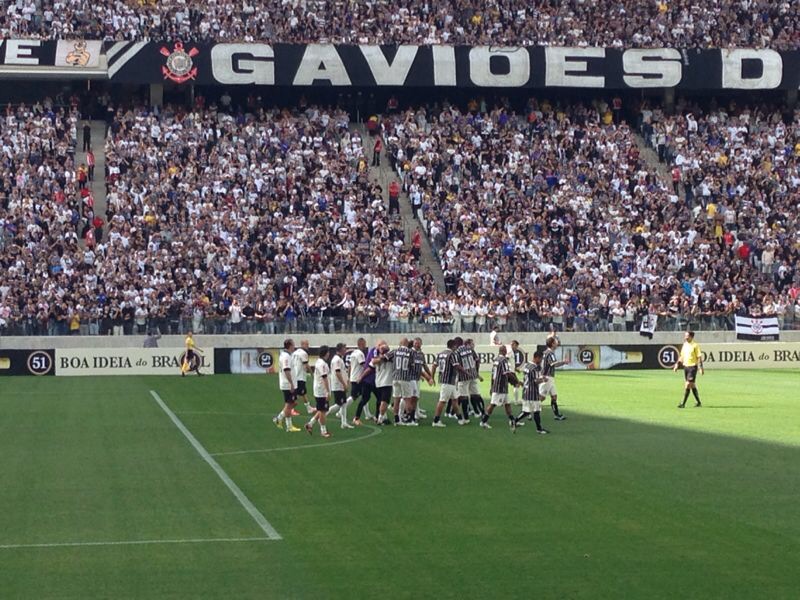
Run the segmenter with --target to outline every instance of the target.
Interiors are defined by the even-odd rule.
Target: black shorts
[[[306,396],[307,394],[306,383],[305,381],[300,381],[297,383],[296,390],[296,396]]]
[[[358,382],[351,382],[351,388],[350,395],[352,398],[356,398],[360,396],[362,392],[362,386],[365,384]]]
[[[392,385],[388,386],[378,387],[375,389],[375,393],[377,400],[381,403],[386,402],[387,404],[391,402],[392,398]]]
[[[316,403],[316,410],[322,412],[327,412],[329,409],[329,402],[327,398],[323,398],[315,397]]]
[[[696,365],[691,367],[684,367],[684,371],[685,381],[688,382],[694,383],[696,380],[698,368]]]
[[[295,401],[295,394],[290,390],[282,390],[283,397],[285,403],[294,403]]]
[[[185,361],[190,365],[192,365],[196,360],[197,356],[195,352],[191,350],[187,350],[185,353]]]
[[[343,391],[339,391],[335,390],[332,392],[334,400],[337,405],[341,406],[345,403],[346,397],[346,393]]]

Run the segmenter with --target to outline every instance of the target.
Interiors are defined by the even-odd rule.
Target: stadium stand
[[[800,15],[792,1],[742,0],[731,2],[720,0],[646,0],[620,0],[598,3],[581,0],[493,0],[485,3],[472,0],[436,0],[431,2],[371,0],[269,0],[257,3],[251,0],[141,0],[137,1],[111,0],[7,0],[0,18],[0,38],[19,37],[101,39],[105,40],[293,42],[376,43],[602,46],[623,48],[672,46],[681,48],[766,47],[780,50],[797,48],[800,31]]]

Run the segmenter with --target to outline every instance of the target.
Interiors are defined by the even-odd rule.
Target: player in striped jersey
[[[346,344],[342,343],[338,343],[332,356],[330,364],[331,370],[331,377],[330,384],[334,400],[334,404],[328,413],[329,416],[334,416],[338,413],[340,417],[341,425],[341,429],[350,429],[354,427],[347,422],[347,409],[352,400],[346,398],[346,393],[348,385],[344,358],[346,351]]]
[[[523,395],[522,412],[517,416],[516,421],[518,426],[524,425],[524,419],[532,414],[537,430],[538,434],[546,434],[549,432],[541,427],[541,397],[539,391],[539,387],[544,381],[542,374],[542,361],[543,355],[541,351],[536,351],[533,356],[532,362],[528,363],[523,366]]]
[[[456,386],[458,375],[456,368],[456,363],[457,359],[453,350],[456,340],[448,340],[446,349],[437,355],[437,359],[432,371],[432,377],[434,377],[438,368],[439,372],[440,395],[436,408],[432,426],[442,428],[447,426],[441,420],[441,416],[445,407],[449,402],[457,400],[457,391]]]
[[[395,425],[404,424],[416,426],[416,419],[408,421],[401,419],[401,401],[406,405],[413,395],[412,381],[414,377],[413,366],[413,354],[412,345],[407,338],[402,338],[399,347],[384,354],[380,360],[393,363],[392,389],[394,420]]]
[[[421,338],[417,337],[413,341],[413,367],[414,377],[412,384],[414,395],[412,398],[413,409],[416,417],[418,419],[427,417],[423,409],[419,407],[419,401],[420,393],[419,382],[422,377],[431,385],[434,385],[433,376],[426,362],[425,354],[422,350],[422,342]]]
[[[469,373],[470,377],[469,386],[469,399],[474,413],[483,416],[486,411],[484,401],[480,393],[479,382],[483,382],[483,378],[480,374],[480,358],[476,351],[473,339],[468,339],[464,342],[471,350],[473,358],[473,367]]]
[[[540,394],[543,398],[549,395],[555,420],[562,421],[567,418],[559,412],[557,400],[557,391],[555,381],[555,369],[561,366],[568,364],[567,360],[558,361],[556,357],[555,352],[559,345],[558,337],[554,336],[549,336],[546,341],[546,349],[543,354],[543,361],[542,374],[544,381],[540,386]]]
[[[475,361],[475,356],[473,350],[466,345],[460,336],[454,339],[455,345],[454,351],[456,358],[455,367],[458,372],[457,395],[458,404],[460,405],[463,417],[458,423],[462,425],[469,423],[469,409],[470,383],[472,379],[472,373],[477,371],[478,366]]]
[[[508,403],[508,389],[509,383],[516,386],[517,380],[512,367],[509,363],[507,356],[507,348],[501,345],[498,349],[498,355],[494,362],[492,371],[491,392],[491,398],[490,405],[487,412],[481,416],[480,426],[485,429],[492,429],[488,422],[490,417],[494,410],[495,406],[504,406],[512,433],[516,431],[516,421],[511,412],[510,406]]]
[[[520,349],[518,340],[512,340],[511,345],[511,351],[508,356],[517,377],[520,378],[522,374],[522,369],[526,361],[524,352]],[[518,403],[520,394],[521,386],[516,386],[514,392],[514,397],[515,403]]]

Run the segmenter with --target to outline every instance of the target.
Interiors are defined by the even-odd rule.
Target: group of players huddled
[[[359,338],[347,361],[348,347],[342,342],[333,347],[321,346],[313,369],[309,365],[308,340],[303,340],[298,348],[292,339],[285,339],[278,361],[279,383],[285,406],[273,419],[277,427],[289,432],[304,431],[293,423],[292,418],[301,416],[295,406],[302,401],[310,418],[303,428],[311,435],[317,423],[324,438],[332,437],[327,427],[328,416],[339,416],[342,429],[349,429],[371,419],[378,425],[389,425],[387,414],[392,409],[394,425],[415,427],[428,416],[419,405],[421,378],[433,387],[437,373],[440,390],[432,427],[445,428],[442,417],[454,419],[461,425],[469,424],[472,417],[478,417],[481,428],[490,429],[489,420],[496,406],[503,406],[512,432],[529,420],[534,420],[538,434],[548,434],[541,420],[541,399],[549,396],[554,419],[560,421],[567,418],[559,411],[554,371],[567,362],[557,360],[555,351],[560,343],[555,335],[546,339],[545,351],[535,351],[528,361],[516,341],[507,346],[493,339],[499,353],[492,364],[490,405],[486,407],[478,384],[484,380],[480,373],[480,358],[475,349],[473,340],[456,337],[447,341],[446,349],[440,352],[432,366],[427,364],[421,338],[402,339],[398,348],[391,349],[383,339],[369,349],[364,338]],[[521,389],[522,412],[512,415],[510,392],[511,388],[518,403]],[[312,392],[315,405],[309,404],[306,378],[313,373]],[[348,422],[348,409],[355,402],[356,408],[352,423]],[[374,415],[370,413],[369,403],[373,395],[376,401]]]

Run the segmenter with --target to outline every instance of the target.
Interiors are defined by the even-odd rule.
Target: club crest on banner
[[[186,51],[182,42],[175,42],[171,51],[166,47],[160,48],[160,53],[166,57],[166,65],[161,67],[165,79],[169,79],[177,83],[183,83],[191,79],[196,79],[198,70],[194,63],[193,58],[201,52],[194,47]]]

